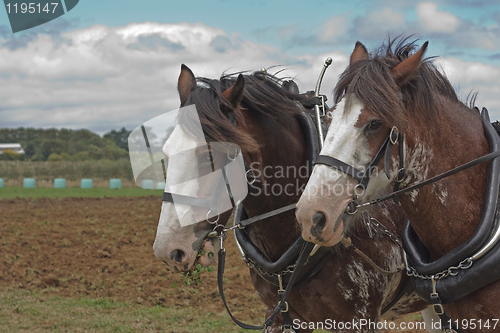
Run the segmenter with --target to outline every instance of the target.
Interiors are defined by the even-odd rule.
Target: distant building
[[[3,154],[4,151],[8,151],[19,154],[25,154],[25,152],[22,147],[20,143],[7,143],[3,144],[0,144],[0,155],[4,155]]]

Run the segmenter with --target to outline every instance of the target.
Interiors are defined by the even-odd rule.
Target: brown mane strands
[[[237,123],[243,122],[242,110],[252,110],[252,114],[267,130],[272,131],[278,126],[277,122],[287,121],[289,115],[301,113],[301,107],[296,103],[306,98],[301,95],[292,93],[281,87],[285,79],[267,73],[257,72],[250,74],[245,71],[232,74],[222,74],[220,81],[199,77],[195,81],[191,86],[189,95],[182,106],[195,104],[206,139],[210,141],[225,142],[233,142],[239,145],[243,151],[252,152],[259,150],[259,146],[251,136],[232,124],[227,113],[232,112]],[[234,85],[239,74],[243,74],[245,82],[245,88],[239,105],[235,106],[224,97],[223,93]],[[179,117],[181,122],[185,120],[181,113]]]
[[[408,111],[423,110],[426,116],[431,118],[439,112],[439,100],[433,98],[435,91],[455,102],[460,102],[451,84],[444,74],[439,72],[432,62],[433,57],[424,59],[413,75],[403,82],[397,83],[391,70],[415,53],[418,40],[409,41],[411,37],[403,37],[399,36],[393,40],[389,39],[387,43],[370,55],[369,59],[356,61],[342,74],[334,90],[334,99],[337,104],[345,94],[353,93],[360,99],[364,106],[376,114],[389,126],[396,126],[400,129],[404,129],[404,114],[405,106]],[[350,98],[345,103],[351,103]],[[349,109],[348,104],[345,109]]]

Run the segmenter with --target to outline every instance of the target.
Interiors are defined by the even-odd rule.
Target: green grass
[[[158,196],[162,195],[163,190],[146,190],[139,188],[126,188],[118,189],[96,188],[91,189],[71,188],[56,189],[52,188],[38,188],[30,189],[19,187],[5,187],[0,189],[0,199],[9,199],[18,197],[21,198],[44,198],[67,197],[93,197],[116,196],[146,196],[151,195]]]
[[[174,307],[150,307],[130,302],[113,302],[105,299],[46,297],[40,294],[24,291],[2,290],[0,294],[0,332],[10,333],[19,332],[148,332],[202,333],[209,332],[239,332],[243,333],[248,331],[240,329],[233,323],[225,312],[217,313],[204,312],[198,309],[187,307],[178,308]]]

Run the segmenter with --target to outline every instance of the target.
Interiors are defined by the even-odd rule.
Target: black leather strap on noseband
[[[365,179],[370,179],[364,174],[366,173],[338,159],[325,155],[319,155],[314,164],[324,164],[333,168],[337,169],[342,172],[356,179],[361,185]]]
[[[382,158],[384,157],[384,167],[387,177],[390,178],[390,174],[389,170],[390,166],[390,159],[393,146],[399,141],[400,168],[400,172],[398,172],[398,180],[396,183],[399,189],[399,184],[404,176],[404,162],[403,145],[402,140],[403,136],[397,132],[397,128],[393,127],[387,136],[373,159],[364,172],[336,158],[325,155],[319,155],[314,164],[323,164],[339,170],[340,171],[352,177],[358,181],[362,189],[366,189],[372,174],[375,168]]]

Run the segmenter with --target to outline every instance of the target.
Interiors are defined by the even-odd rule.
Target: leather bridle
[[[384,168],[387,178],[390,179],[390,160],[393,146],[399,142],[399,168],[397,178],[394,187],[394,191],[398,191],[401,182],[405,176],[403,143],[403,134],[398,131],[397,127],[393,126],[378,151],[370,163],[366,167],[364,172],[336,158],[325,155],[319,155],[314,164],[323,164],[340,171],[356,179],[358,182],[354,189],[354,195],[353,199],[348,205],[345,212],[349,214],[354,214],[359,206],[357,202],[364,194],[372,175],[380,161],[384,158]],[[361,194],[357,194],[357,190],[361,190]],[[395,197],[396,204],[398,201],[397,197]]]

